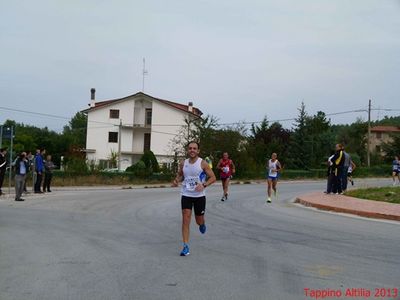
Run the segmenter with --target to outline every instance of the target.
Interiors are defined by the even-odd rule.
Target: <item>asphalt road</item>
[[[231,185],[231,196],[228,202],[220,202],[221,186],[215,185],[207,189],[206,235],[201,235],[193,221],[191,231],[191,256],[180,258],[181,242],[181,218],[179,188],[149,189],[128,189],[54,190],[52,194],[26,197],[27,201],[19,203],[3,198],[0,202],[0,300],[49,299],[230,299],[316,299],[310,294],[329,290],[343,293],[341,298],[336,296],[328,299],[359,299],[345,295],[347,287],[362,293],[371,292],[369,299],[400,299],[400,295],[394,298],[396,288],[400,290],[400,223],[367,219],[323,212],[293,204],[293,199],[297,194],[324,189],[324,182],[281,182],[279,186],[279,200],[265,205],[265,185]],[[386,298],[375,298],[375,289],[385,289]],[[380,182],[390,185],[390,180]]]

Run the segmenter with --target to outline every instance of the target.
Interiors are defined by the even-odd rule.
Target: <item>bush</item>
[[[353,162],[357,167],[361,166],[361,159],[359,155],[355,153],[349,153]]]
[[[144,178],[148,177],[151,173],[149,169],[147,168],[146,167],[145,163],[141,160],[138,161],[138,162],[131,166],[126,169],[126,172],[132,173],[132,175],[140,178]]]
[[[89,171],[88,166],[85,159],[83,158],[75,157],[71,157],[73,158],[69,158],[66,162],[65,169],[67,172],[71,172],[86,173]]]
[[[373,166],[369,168],[367,167],[357,167],[353,173],[355,177],[382,177],[391,176],[391,171],[392,169],[390,165],[381,165],[377,166]]]
[[[151,173],[155,173],[159,172],[159,165],[155,156],[153,152],[151,151],[145,151],[143,155],[140,160],[144,162],[146,169]]]
[[[147,178],[150,176],[154,173],[158,173],[160,170],[160,168],[156,158],[153,152],[151,151],[145,151],[140,160],[136,163],[126,169],[126,172],[130,172],[131,173],[135,176],[142,178]]]

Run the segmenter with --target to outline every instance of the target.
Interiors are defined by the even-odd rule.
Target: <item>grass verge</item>
[[[349,191],[348,190],[345,194],[348,196],[364,199],[371,200],[387,202],[400,204],[400,187],[384,187],[382,188],[376,188],[360,189]]]

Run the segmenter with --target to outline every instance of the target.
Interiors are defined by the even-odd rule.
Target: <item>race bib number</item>
[[[230,170],[228,166],[224,167],[223,168],[223,172],[225,173],[229,173],[229,169]]]
[[[190,191],[194,191],[198,183],[199,179],[200,178],[194,177],[189,177],[185,178],[185,185],[187,190]]]

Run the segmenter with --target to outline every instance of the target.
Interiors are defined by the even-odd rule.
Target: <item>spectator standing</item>
[[[332,157],[333,159],[334,153],[332,150],[331,156],[328,158],[327,163],[328,168],[327,173],[327,188],[325,192],[327,194],[328,194],[332,193],[333,189],[333,184],[335,176],[334,177],[334,173],[333,162],[331,161]]]
[[[333,177],[334,175],[333,182],[333,193],[337,194],[341,194],[343,193],[342,188],[341,178],[342,178],[341,172],[343,171],[344,157],[342,148],[343,148],[341,144],[337,144],[336,147],[336,151],[334,155],[331,159],[330,161],[334,164],[332,165],[333,169]]]
[[[347,185],[348,181],[347,177],[349,168],[351,165],[351,157],[344,149],[344,147],[342,148],[343,152],[344,159],[343,164],[343,168],[341,173],[342,177],[341,178],[342,190],[344,193],[347,189]]]
[[[41,188],[42,178],[44,170],[44,167],[43,156],[45,153],[45,149],[37,149],[35,157],[35,170],[36,178],[34,190],[35,193],[42,193]]]
[[[26,151],[26,159],[28,163],[28,169],[25,180],[24,185],[23,193],[28,193],[27,187],[27,183],[29,175],[33,168],[33,159],[34,159],[31,151]],[[33,186],[34,185],[34,181],[32,181]],[[33,179],[33,174],[32,177]]]
[[[6,148],[1,148],[0,151],[0,195],[4,194],[3,193],[2,191],[2,187],[4,180],[5,174],[7,166],[7,162],[6,158],[7,150]]]
[[[51,191],[50,187],[53,173],[53,170],[55,167],[54,163],[52,161],[52,156],[48,154],[44,163],[44,177],[43,192],[51,192]]]
[[[24,185],[29,168],[29,163],[27,159],[26,158],[26,153],[22,152],[15,161],[14,163],[15,169],[15,191],[16,195],[15,197],[15,201],[25,201],[21,197],[22,194],[24,189]]]

